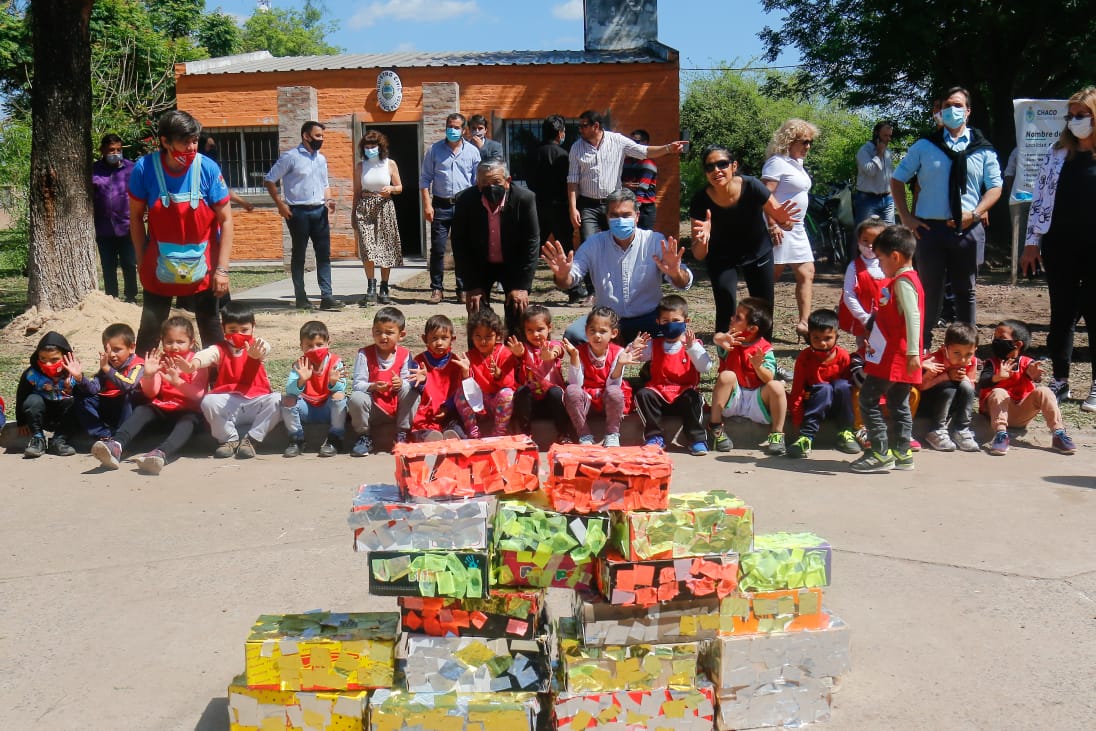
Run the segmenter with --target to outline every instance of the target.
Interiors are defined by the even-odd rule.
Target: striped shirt
[[[281,182],[283,195],[288,205],[319,205],[324,203],[328,186],[328,171],[326,159],[322,153],[310,150],[302,143],[292,150],[284,152],[275,163],[265,177],[266,182]]]
[[[651,159],[638,159],[628,157],[624,164],[621,178],[622,184],[633,183],[637,184],[633,191],[639,204],[656,203],[657,167]]]
[[[648,157],[648,146],[637,143],[629,137],[615,132],[605,131],[600,144],[596,147],[582,138],[577,139],[572,145],[569,152],[569,170],[566,182],[578,185],[578,194],[587,198],[602,199],[621,187],[621,174],[625,156],[644,159]]]

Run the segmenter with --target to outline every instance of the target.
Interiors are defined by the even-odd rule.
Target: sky
[[[338,21],[339,31],[329,36],[327,41],[352,53],[377,53],[409,51],[578,50],[583,46],[582,0],[324,0],[328,18]],[[780,26],[781,16],[764,14],[759,0],[660,0],[658,14],[659,41],[679,51],[682,70],[720,66],[765,65],[761,58],[763,49],[757,33],[766,25]],[[207,0],[207,10],[218,8],[243,19],[250,15],[256,6],[255,0]],[[794,50],[785,52],[774,64],[796,64],[799,55]],[[273,7],[301,7],[305,0],[270,0]]]

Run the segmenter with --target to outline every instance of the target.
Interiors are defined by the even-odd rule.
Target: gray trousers
[[[348,412],[353,430],[358,434],[369,434],[372,426],[381,423],[395,423],[397,431],[410,431],[411,417],[418,405],[420,394],[412,388],[410,382],[404,381],[399,394],[396,413],[394,417],[374,405],[373,395],[362,391],[354,391],[350,394]]]
[[[880,399],[885,395],[887,400],[887,408],[894,423],[895,451],[904,454],[909,451],[912,434],[912,414],[909,403],[909,397],[912,386],[908,383],[893,383],[881,378],[868,375],[860,390],[859,397],[862,418],[869,435],[872,450],[880,454],[886,454],[888,447],[888,436],[887,425]]]

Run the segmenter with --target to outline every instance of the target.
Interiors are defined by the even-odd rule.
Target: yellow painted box
[[[228,687],[229,731],[363,731],[368,728],[367,718],[369,691],[330,691],[308,692],[285,690],[252,689],[247,687],[244,675],[239,675]]]
[[[561,635],[560,644],[561,666],[567,690],[574,693],[651,690],[658,688],[692,688],[698,669],[699,643],[609,645],[598,647],[585,646],[579,639]]]
[[[374,731],[535,731],[540,707],[537,694],[529,692],[465,693],[416,693],[394,690],[377,690],[370,700],[369,728]]]
[[[263,615],[258,618],[245,645],[246,685],[252,689],[297,690],[360,690],[392,686],[395,663],[394,649],[399,627],[399,614],[394,612],[378,613],[339,613],[317,612],[307,614]]]

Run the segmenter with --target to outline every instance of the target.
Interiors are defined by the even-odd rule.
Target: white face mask
[[[873,250],[870,246],[861,245],[858,246],[861,256],[866,259],[875,259],[876,255]]]
[[[1078,139],[1086,139],[1093,133],[1093,120],[1091,116],[1086,118],[1070,120],[1067,125],[1071,133]]]

